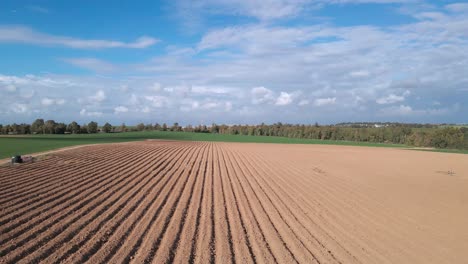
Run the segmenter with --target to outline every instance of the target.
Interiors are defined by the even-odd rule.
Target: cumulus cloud
[[[129,109],[127,107],[123,106],[119,106],[114,108],[114,113],[118,114],[121,113],[125,113],[129,111]]]
[[[251,91],[252,99],[252,103],[255,104],[259,104],[271,102],[275,100],[273,91],[264,87],[253,87]]]
[[[362,70],[360,71],[354,71],[350,73],[350,76],[355,77],[366,77],[370,75],[371,74],[367,71]]]
[[[163,96],[145,96],[145,99],[149,101],[153,107],[159,108],[167,106],[169,104],[169,100],[167,97]]]
[[[28,112],[29,108],[26,104],[16,103],[15,103],[11,105],[11,110],[15,113],[19,114],[23,114],[27,112]]]
[[[162,87],[160,83],[156,82],[155,82],[150,86],[149,90],[150,88],[150,91],[155,92],[160,92],[162,89]]]
[[[281,92],[279,97],[276,100],[275,104],[279,106],[284,106],[288,105],[292,103],[293,99],[291,94],[285,92]]]
[[[64,36],[58,36],[40,32],[24,26],[0,26],[0,42],[18,43],[22,43],[38,45],[55,46],[63,46],[71,48],[86,49],[120,48],[146,48],[153,45],[159,41],[153,37],[143,36],[132,42],[125,42],[108,40],[88,39],[82,39]]]
[[[322,106],[331,105],[335,104],[336,100],[336,97],[332,97],[328,98],[319,98],[314,100],[314,105],[317,106]]]
[[[92,117],[99,117],[103,115],[103,113],[99,111],[89,111],[85,109],[81,109],[80,114],[81,116]]]
[[[54,104],[55,101],[53,99],[47,98],[43,98],[41,101],[42,104],[46,106],[50,106],[50,105]]]
[[[98,90],[95,95],[89,96],[89,101],[97,103],[99,103],[105,100],[106,98],[105,92],[102,90]]]
[[[379,98],[376,101],[376,103],[381,104],[390,104],[400,102],[405,100],[405,97],[403,96],[398,96],[394,94],[391,94],[385,97]]]

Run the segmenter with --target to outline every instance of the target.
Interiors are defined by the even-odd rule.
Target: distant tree
[[[211,127],[211,128],[210,132],[213,133],[219,133],[219,126],[217,124],[213,123]]]
[[[180,131],[183,129],[179,126],[178,122],[175,122],[171,128],[170,127],[170,131]]]
[[[30,126],[29,124],[22,123],[21,125],[20,123],[18,130],[19,128],[18,133],[21,134],[29,134],[31,133]],[[1,130],[0,132],[1,134]]]
[[[80,128],[79,130],[81,132],[79,133],[86,134],[88,133],[88,126],[87,124],[83,124]]]
[[[127,127],[126,127],[125,123],[122,123],[119,129],[121,133],[122,132],[126,132],[127,131]]]
[[[192,125],[188,125],[182,130],[185,132],[193,132],[194,130],[193,126]]]
[[[31,132],[34,133],[43,134],[44,132],[44,120],[42,119],[37,119],[32,123],[31,128]]]
[[[81,130],[80,125],[76,122],[74,121],[67,126],[67,131],[73,134],[77,134],[81,132]]]
[[[159,123],[155,123],[154,128],[154,130],[160,131],[162,129],[160,124]]]
[[[162,131],[167,131],[167,127],[166,123],[163,123],[162,127]]]
[[[437,148],[461,148],[464,144],[464,134],[459,128],[451,127],[441,129],[437,129],[433,136],[432,141],[432,145]]]
[[[153,130],[153,126],[150,122],[150,124],[146,124],[144,130],[149,131]]]
[[[58,123],[58,125],[57,123],[54,129],[54,133],[57,134],[64,134],[67,129],[67,128],[66,124],[62,123]]]
[[[88,133],[97,133],[98,131],[98,126],[97,122],[91,121],[92,122],[88,123]]]
[[[55,129],[56,123],[54,120],[47,120],[44,125],[44,132],[48,134],[53,134],[55,133]]]
[[[104,126],[103,127],[103,131],[106,133],[110,133],[112,130],[112,125],[106,122]]]
[[[138,131],[143,131],[145,129],[145,125],[143,123],[139,123],[136,127]]]

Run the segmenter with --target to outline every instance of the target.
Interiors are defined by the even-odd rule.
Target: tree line
[[[62,123],[58,123],[53,120],[36,119],[32,124],[20,123],[22,124],[16,124],[0,125],[0,134],[78,134],[97,133],[101,131],[109,133],[112,127],[108,122],[100,129],[97,122],[92,121],[86,124],[79,125],[78,123],[74,121],[68,124]]]
[[[145,124],[141,123],[135,126],[127,126],[123,124],[116,126],[106,123],[100,128],[95,121],[80,125],[76,122],[71,122],[70,124],[60,123],[50,120],[37,119],[31,124],[15,124],[0,126],[0,134],[81,134],[102,132],[106,133],[136,131],[168,131],[224,134],[254,136],[273,136],[306,139],[331,140],[340,140],[362,142],[403,144],[420,147],[450,148],[455,149],[468,149],[468,128],[451,126],[441,127],[434,125],[388,123],[381,123],[372,125],[368,123],[354,124],[350,123],[333,125],[306,125],[277,123],[273,124],[247,125],[224,125],[213,124],[209,126],[203,125],[194,126],[190,125],[183,127],[176,123],[170,126],[165,123]]]

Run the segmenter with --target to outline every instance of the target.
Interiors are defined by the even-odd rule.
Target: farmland
[[[128,263],[386,263],[460,263],[467,259],[468,231],[466,224],[468,217],[468,157],[463,155],[384,148],[322,145],[171,141],[153,141],[104,144],[57,152],[35,163],[0,167],[0,263]]]

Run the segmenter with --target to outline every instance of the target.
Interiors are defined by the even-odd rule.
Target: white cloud
[[[200,107],[201,109],[210,110],[218,107],[219,105],[218,103],[214,102],[205,102],[207,103],[203,103]]]
[[[81,116],[92,117],[99,117],[103,115],[103,113],[99,111],[88,111],[85,109],[81,109],[80,114]]]
[[[11,109],[14,113],[21,114],[28,112],[29,108],[26,104],[17,103],[13,103],[15,104],[12,104]]]
[[[118,68],[114,65],[105,61],[94,58],[67,58],[69,59],[64,59],[64,61],[78,67],[88,69],[97,72],[111,72],[117,70]]]
[[[309,104],[309,100],[304,100],[306,99],[302,100],[297,104],[300,106],[308,105]]]
[[[155,107],[159,108],[168,106],[169,102],[168,98],[164,96],[145,96],[145,99],[151,102],[152,106]]]
[[[141,110],[141,112],[146,113],[150,113],[151,111],[151,109],[150,108],[146,106],[147,107],[143,107]]]
[[[252,99],[252,103],[254,104],[258,104],[271,102],[275,100],[273,91],[270,90],[264,87],[253,87],[251,91]]]
[[[360,71],[354,71],[350,73],[350,76],[355,77],[367,77],[371,74],[367,71],[362,70]]]
[[[22,43],[51,46],[65,46],[70,48],[87,49],[119,48],[146,48],[153,45],[159,41],[154,38],[146,36],[139,37],[135,42],[126,42],[106,40],[81,39],[64,36],[57,36],[39,32],[24,26],[0,26],[0,42]]]
[[[132,105],[136,105],[140,104],[140,101],[137,95],[133,94],[131,94],[129,101],[130,104]]]
[[[449,4],[445,6],[446,9],[453,12],[458,12],[462,13],[464,12],[468,12],[468,3],[456,3],[452,4]]]
[[[189,85],[181,85],[177,86],[169,86],[164,88],[163,91],[164,91],[171,94],[183,97],[187,97],[190,93],[192,89],[193,88]]]
[[[186,24],[201,24],[203,20],[202,17],[206,14],[237,15],[252,17],[265,21],[282,18],[291,17],[300,13],[308,1],[302,0],[241,0],[237,1],[233,0],[178,0],[176,2],[177,12],[180,18],[186,22]]]
[[[98,103],[104,101],[106,98],[105,92],[102,90],[98,90],[95,95],[90,96],[89,99],[92,102],[94,102]]]
[[[228,101],[229,102],[225,102],[225,111],[229,112],[230,111],[232,110],[233,106],[232,102]]]
[[[15,85],[11,84],[8,84],[4,86],[4,89],[8,92],[15,92],[17,91],[17,87]]]
[[[385,97],[378,98],[376,101],[377,104],[391,104],[403,101],[405,100],[405,98],[404,96],[400,96],[393,94],[391,94]]]
[[[52,99],[48,98],[43,98],[41,101],[42,105],[47,106],[49,106],[55,103],[56,102]]]
[[[43,106],[60,105],[64,105],[66,102],[66,100],[62,98],[54,99],[46,97],[41,99],[41,103]]]
[[[66,102],[66,100],[64,99],[56,99],[55,102],[57,105],[64,105]]]
[[[156,82],[155,82],[150,86],[149,90],[150,88],[150,91],[155,92],[160,92],[162,89],[162,87],[160,83]]]
[[[281,92],[279,97],[276,100],[275,104],[279,106],[284,106],[288,105],[292,103],[293,99],[291,94],[285,92]]]
[[[127,107],[123,106],[119,106],[114,108],[114,113],[118,114],[121,113],[125,113],[129,111],[129,109]]]
[[[404,116],[408,117],[415,116],[419,117],[424,116],[439,116],[450,115],[460,110],[460,104],[455,104],[450,107],[431,108],[421,109],[413,109],[413,107],[406,105],[393,106],[381,109],[380,114],[384,116]]]
[[[220,95],[233,93],[233,89],[232,88],[216,86],[215,87],[209,86],[201,86],[195,85],[193,86],[192,87],[191,92],[195,94],[212,95]]]
[[[336,97],[331,97],[329,98],[319,98],[314,100],[314,105],[317,106],[321,106],[332,105],[336,103]]]

